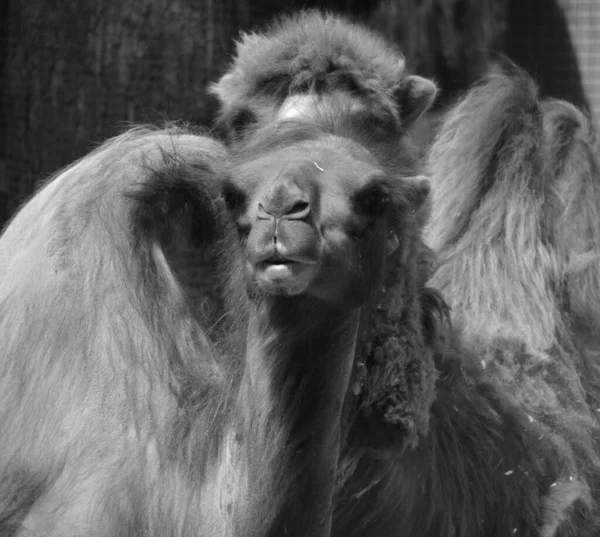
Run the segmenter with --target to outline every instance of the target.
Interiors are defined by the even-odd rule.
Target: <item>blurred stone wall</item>
[[[4,25],[0,47],[2,77],[0,85],[0,223],[4,221],[32,191],[36,182],[83,155],[98,143],[119,132],[129,123],[152,122],[162,119],[180,119],[203,123],[210,122],[216,104],[204,94],[206,84],[220,75],[238,30],[264,23],[278,9],[286,8],[286,2],[271,0],[251,7],[247,0],[63,0],[6,0],[2,4]]]

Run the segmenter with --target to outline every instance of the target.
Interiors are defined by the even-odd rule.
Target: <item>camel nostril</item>
[[[310,212],[310,204],[306,201],[297,201],[283,216],[283,218],[290,219],[301,219],[306,217]]]
[[[282,204],[282,206],[277,206],[273,203],[268,204],[266,207],[262,203],[258,203],[257,210],[257,217],[260,219],[270,219],[274,218],[278,219],[299,220],[307,217],[310,213],[310,203],[304,200],[302,200],[291,203]]]

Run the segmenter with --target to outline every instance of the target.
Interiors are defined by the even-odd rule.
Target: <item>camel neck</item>
[[[240,403],[246,411],[246,438],[263,445],[254,445],[250,451],[260,457],[262,462],[257,468],[269,467],[273,471],[271,490],[281,495],[282,503],[270,534],[294,536],[329,536],[331,524],[331,505],[340,444],[341,413],[352,367],[359,319],[358,310],[348,313],[318,308],[318,303],[290,304],[291,299],[274,299],[257,305],[250,315],[248,332],[246,368],[242,384]],[[272,458],[269,465],[264,464],[264,456]],[[254,465],[249,460],[250,474]]]

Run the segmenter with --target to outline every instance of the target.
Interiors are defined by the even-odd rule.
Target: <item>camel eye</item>
[[[231,183],[228,182],[223,185],[222,194],[227,210],[231,212],[238,213],[242,211],[245,207],[246,203],[246,196],[244,192]]]
[[[378,216],[384,213],[388,208],[390,201],[390,196],[388,191],[383,184],[370,184],[355,194],[355,203],[359,210],[369,216]]]
[[[243,108],[237,111],[233,116],[230,121],[230,129],[237,133],[239,133],[245,129],[250,125],[257,122],[257,119],[255,115],[251,110]]]

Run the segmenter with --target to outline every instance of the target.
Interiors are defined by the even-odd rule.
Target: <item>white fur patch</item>
[[[319,108],[318,97],[314,95],[293,95],[287,98],[286,98],[279,110],[277,117],[282,120],[287,120],[305,117],[309,118],[314,110]]]
[[[284,100],[277,114],[277,119],[281,120],[300,119],[309,119],[313,116],[315,112],[326,111],[330,106],[330,101],[335,99],[337,107],[340,102],[347,106],[349,113],[357,112],[365,109],[364,104],[350,96],[340,92],[333,95],[329,94],[325,95],[306,94],[302,95],[292,95]]]

